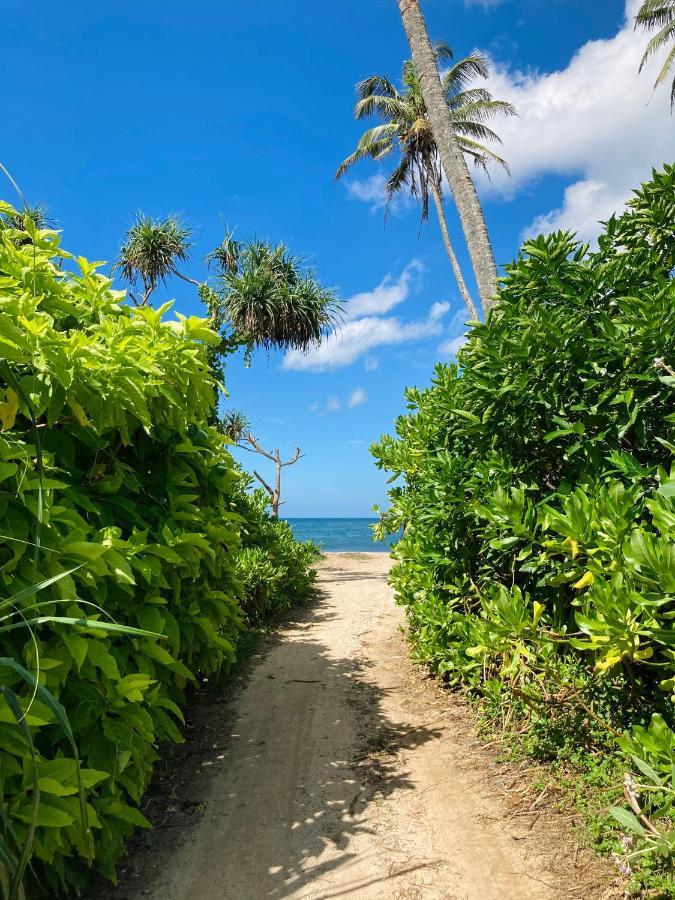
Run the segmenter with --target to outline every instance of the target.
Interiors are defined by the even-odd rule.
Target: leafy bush
[[[312,565],[322,556],[319,547],[311,541],[303,542],[296,541],[289,522],[271,517],[267,511],[268,499],[264,490],[258,489],[250,494],[241,494],[239,508],[245,522],[242,533],[242,550],[237,554],[235,571],[243,586],[242,606],[248,623],[253,626],[261,624],[265,619],[278,616],[289,610],[293,605],[307,602],[312,595],[317,574]]]
[[[28,843],[35,824],[32,865],[36,877],[49,895],[84,884],[90,854],[97,869],[111,878],[125,838],[145,821],[137,806],[152,774],[159,740],[179,741],[185,688],[198,673],[216,672],[231,663],[242,623],[233,555],[239,544],[239,515],[233,510],[239,478],[220,434],[205,425],[214,401],[206,349],[218,340],[203,320],[193,317],[162,321],[170,303],[158,310],[128,308],[95,266],[60,249],[57,233],[37,228],[3,203],[0,240],[0,601],[15,630],[3,629],[1,656],[32,671],[46,691],[34,697],[16,669],[0,668],[0,785],[4,812],[1,819],[0,885],[5,889],[13,855]],[[43,696],[57,698],[66,710],[82,764],[89,832],[83,832],[78,804],[78,763],[60,720]],[[125,634],[97,628],[91,619],[134,626],[162,637]],[[5,688],[12,688],[26,714],[23,729],[17,726]],[[43,582],[39,596],[30,587]],[[89,616],[90,625],[72,624]]]
[[[512,711],[515,702],[554,732],[556,717],[573,708],[608,732],[631,728],[632,757],[650,763],[646,728],[655,713],[662,735],[673,740],[675,569],[675,288],[672,277],[675,266],[675,168],[667,167],[636,193],[626,213],[607,222],[596,253],[561,232],[527,242],[503,280],[500,302],[487,323],[473,327],[455,365],[438,365],[431,389],[407,391],[409,413],[396,421],[397,437],[384,436],[373,449],[379,466],[405,479],[390,491],[391,507],[381,516],[380,531],[406,530],[395,549],[391,581],[406,608],[415,655],[455,684],[465,683]],[[662,786],[639,795],[643,812],[659,819],[659,853],[673,856],[672,819],[675,797],[666,772]],[[597,716],[593,699],[603,694],[614,698]]]

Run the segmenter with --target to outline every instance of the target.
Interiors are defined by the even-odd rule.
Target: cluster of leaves
[[[239,498],[238,507],[245,521],[242,530],[242,548],[236,558],[235,571],[243,586],[242,606],[247,624],[256,627],[266,620],[284,614],[294,605],[307,602],[312,595],[317,575],[314,564],[321,556],[320,548],[311,541],[301,542],[297,541],[288,522],[271,516],[268,511],[268,499],[265,490],[258,489],[251,493],[242,493]]]
[[[321,286],[312,271],[304,267],[301,258],[291,254],[283,244],[274,245],[258,240],[242,244],[227,235],[224,242],[210,254],[209,261],[216,262],[221,269],[218,288],[207,301],[214,312],[214,322],[227,322],[234,333],[234,339],[252,346],[305,349],[319,343],[325,331],[339,323],[341,310],[332,291]]]
[[[607,222],[595,253],[566,233],[557,233],[527,242],[504,278],[498,309],[472,329],[455,365],[438,365],[431,389],[407,391],[410,412],[396,422],[397,437],[384,436],[374,450],[378,465],[405,480],[390,491],[391,507],[382,515],[379,530],[391,533],[403,528],[391,577],[400,602],[406,606],[415,655],[453,683],[464,683],[507,708],[529,709],[533,723],[547,722],[551,735],[563,709],[601,728],[613,753],[615,736],[625,731],[641,788],[627,790],[628,808],[618,813],[624,824],[631,816],[638,845],[627,854],[656,853],[671,860],[675,854],[672,724],[675,665],[675,507],[675,287],[672,276],[675,265],[675,168],[667,167],[637,191],[626,213]],[[631,697],[632,703],[595,704],[610,685],[613,697]],[[649,760],[658,751],[662,766]]]
[[[201,318],[162,319],[170,306],[130,308],[91,263],[64,252],[54,231],[38,230],[33,220],[2,204],[0,231],[0,590],[2,620],[0,656],[14,665],[0,668],[0,886],[7,894],[13,862],[25,847],[32,846],[32,877],[50,897],[85,883],[90,858],[99,871],[112,878],[126,836],[145,821],[137,806],[152,774],[158,741],[179,741],[185,688],[199,673],[215,673],[232,662],[243,619],[238,600],[241,589],[233,566],[242,517],[234,510],[239,477],[221,435],[206,424],[213,408],[213,387],[206,350],[220,340]],[[80,808],[82,783],[87,796],[84,811]],[[33,687],[20,671],[33,673]]]

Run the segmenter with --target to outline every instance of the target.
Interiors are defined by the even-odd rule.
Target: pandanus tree
[[[420,82],[420,87],[440,158],[457,210],[471,260],[483,307],[487,310],[495,304],[498,287],[497,271],[493,252],[479,199],[453,125],[451,113],[444,96],[433,48],[429,39],[419,0],[397,0],[404,27],[412,53],[412,57]]]
[[[273,515],[277,517],[281,502],[281,469],[297,462],[301,456],[299,448],[291,459],[282,461],[279,450],[266,452],[251,433],[245,415],[232,410],[219,419],[217,414],[218,394],[224,356],[243,345],[248,355],[254,347],[305,350],[320,342],[325,332],[340,321],[340,308],[332,291],[321,286],[312,271],[303,265],[302,259],[289,253],[285,245],[259,241],[239,242],[227,231],[221,243],[208,254],[205,261],[210,272],[215,269],[215,280],[199,282],[185,275],[181,268],[190,258],[191,232],[175,215],[159,221],[140,214],[124,240],[114,268],[135,290],[128,293],[137,306],[146,306],[157,287],[174,276],[197,286],[202,301],[206,304],[213,326],[221,336],[221,345],[211,349],[211,364],[215,387],[212,421],[234,442],[273,461],[276,471],[273,487],[255,470],[254,475],[268,492]]]
[[[430,193],[434,202],[445,247],[462,297],[474,319],[479,318],[477,305],[472,300],[451,242],[442,195],[442,172],[439,152],[422,94],[419,75],[413,62],[407,60],[403,66],[400,91],[389,79],[382,76],[370,76],[357,85],[356,119],[361,119],[376,115],[383,123],[365,131],[353,153],[337,169],[336,178],[341,178],[350,167],[360,160],[369,158],[379,160],[393,153],[399,154],[397,164],[386,182],[386,206],[403,190],[421,198],[423,222],[428,218]],[[451,65],[442,80],[443,97],[450,113],[457,141],[463,153],[485,170],[492,162],[509,170],[506,162],[486,145],[486,141],[501,143],[499,135],[486,124],[498,115],[515,115],[514,106],[504,101],[495,100],[485,88],[469,86],[475,78],[489,75],[487,59],[476,53]],[[452,60],[452,51],[446,43],[434,47],[435,60]]]
[[[274,245],[268,242],[256,241],[233,247],[232,239],[226,238],[227,255],[223,261],[216,255],[223,245],[210,255],[211,260],[216,259],[220,267],[219,292],[223,309],[236,333],[253,345],[286,349],[305,349],[320,342],[325,332],[339,322],[339,307],[333,294],[318,283],[313,272],[303,267],[302,258],[291,254],[283,244]]]
[[[130,286],[129,296],[136,305],[146,305],[159,285],[175,276],[198,287],[214,324],[224,338],[221,353],[235,345],[257,346],[304,350],[320,342],[324,333],[339,321],[340,308],[332,291],[321,286],[312,271],[304,266],[301,258],[291,255],[283,244],[274,245],[260,241],[241,243],[227,232],[222,242],[205,257],[210,270],[216,269],[215,283],[195,280],[184,273],[181,267],[190,260],[191,231],[174,215],[158,221],[140,213],[126,236],[113,267]]]
[[[178,267],[190,259],[191,234],[190,229],[181,223],[177,216],[171,215],[162,220],[157,220],[138,212],[135,221],[125,237],[117,259],[113,267],[134,290],[129,290],[129,298],[138,306],[147,305],[152,295],[158,286],[174,276],[197,285],[200,284],[181,273]],[[135,290],[140,284],[140,291]]]
[[[675,0],[645,0],[636,17],[636,27],[641,27],[648,32],[657,31],[647,45],[640,64],[640,71],[652,55],[664,48],[669,48],[664,62],[655,81],[655,89],[664,83],[675,66]],[[675,103],[675,76],[671,83],[670,97],[671,103],[671,112]]]
[[[250,424],[248,419],[245,414],[238,410],[226,410],[218,422],[219,430],[235,443],[238,443],[247,434],[250,429]]]
[[[279,508],[284,502],[281,498],[281,479],[282,469],[296,463],[303,456],[298,446],[294,453],[288,460],[282,460],[279,449],[268,451],[263,448],[260,442],[253,434],[250,428],[250,424],[245,414],[237,410],[227,410],[220,419],[219,426],[222,432],[231,440],[243,449],[260,454],[274,463],[275,469],[274,487],[255,469],[253,474],[267,492],[273,516],[278,519]]]

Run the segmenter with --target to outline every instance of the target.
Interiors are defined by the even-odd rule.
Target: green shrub
[[[259,489],[250,494],[243,494],[240,500],[240,511],[244,519],[242,534],[242,549],[236,557],[236,573],[243,586],[242,606],[248,623],[254,627],[261,624],[265,619],[277,617],[286,612],[294,605],[307,602],[312,595],[317,575],[313,565],[321,556],[320,548],[311,541],[299,542],[295,540],[290,524],[282,519],[275,519],[267,512],[268,500],[265,490]]]
[[[44,891],[53,897],[60,889],[76,890],[86,880],[88,855],[93,852],[95,868],[111,878],[126,837],[145,820],[136,807],[151,778],[159,740],[179,741],[185,688],[198,673],[217,672],[234,660],[236,639],[243,625],[233,556],[239,544],[240,518],[234,509],[239,476],[218,432],[205,425],[212,407],[213,389],[206,349],[218,340],[203,320],[193,317],[162,321],[170,303],[158,310],[122,306],[123,295],[85,259],[75,259],[60,248],[56,233],[37,228],[1,204],[0,257],[0,601],[15,597],[21,589],[61,576],[35,596],[13,603],[8,619],[20,627],[1,634],[1,656],[22,663],[66,709],[78,749],[88,796],[89,835],[82,834],[77,795],[77,760],[53,709],[32,693],[16,672],[0,668],[0,683],[17,693],[37,756],[34,761],[25,732],[17,726],[5,691],[0,699],[0,787],[3,803],[0,884],[5,887],[10,854],[29,840],[38,776],[40,789],[32,865]],[[56,616],[117,622],[162,635],[159,639],[43,620]],[[24,628],[26,617],[36,620],[30,629]]]
[[[391,579],[400,602],[406,607],[415,655],[453,683],[465,683],[510,709],[516,701],[554,734],[557,716],[575,709],[593,724],[596,717],[615,730],[632,729],[633,757],[647,761],[646,729],[654,713],[672,738],[675,661],[675,468],[675,288],[672,277],[675,266],[675,168],[667,167],[636,193],[626,213],[607,222],[595,253],[561,232],[527,242],[503,280],[499,305],[487,323],[473,327],[455,365],[438,365],[431,389],[407,391],[410,412],[396,422],[397,437],[384,436],[373,450],[379,465],[405,481],[390,491],[391,507],[382,515],[381,531],[406,530],[395,549]],[[664,784],[635,800],[658,821],[659,853],[672,856],[673,786]],[[630,695],[636,703],[607,702],[598,717],[593,702],[611,683],[614,697]]]

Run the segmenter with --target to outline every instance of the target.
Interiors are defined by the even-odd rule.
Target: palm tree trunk
[[[429,175],[429,184],[438,215],[439,223],[444,245],[452,267],[460,293],[471,315],[472,319],[479,320],[480,316],[466,285],[462,272],[452,246],[446,219],[441,189],[435,172],[431,171]]]
[[[442,163],[462,225],[483,306],[486,311],[495,304],[498,287],[497,273],[494,257],[481,206],[465,159],[456,139],[449,110],[443,96],[441,83],[419,0],[397,0],[403,23],[411,49],[414,64],[420,80],[420,87]]]

